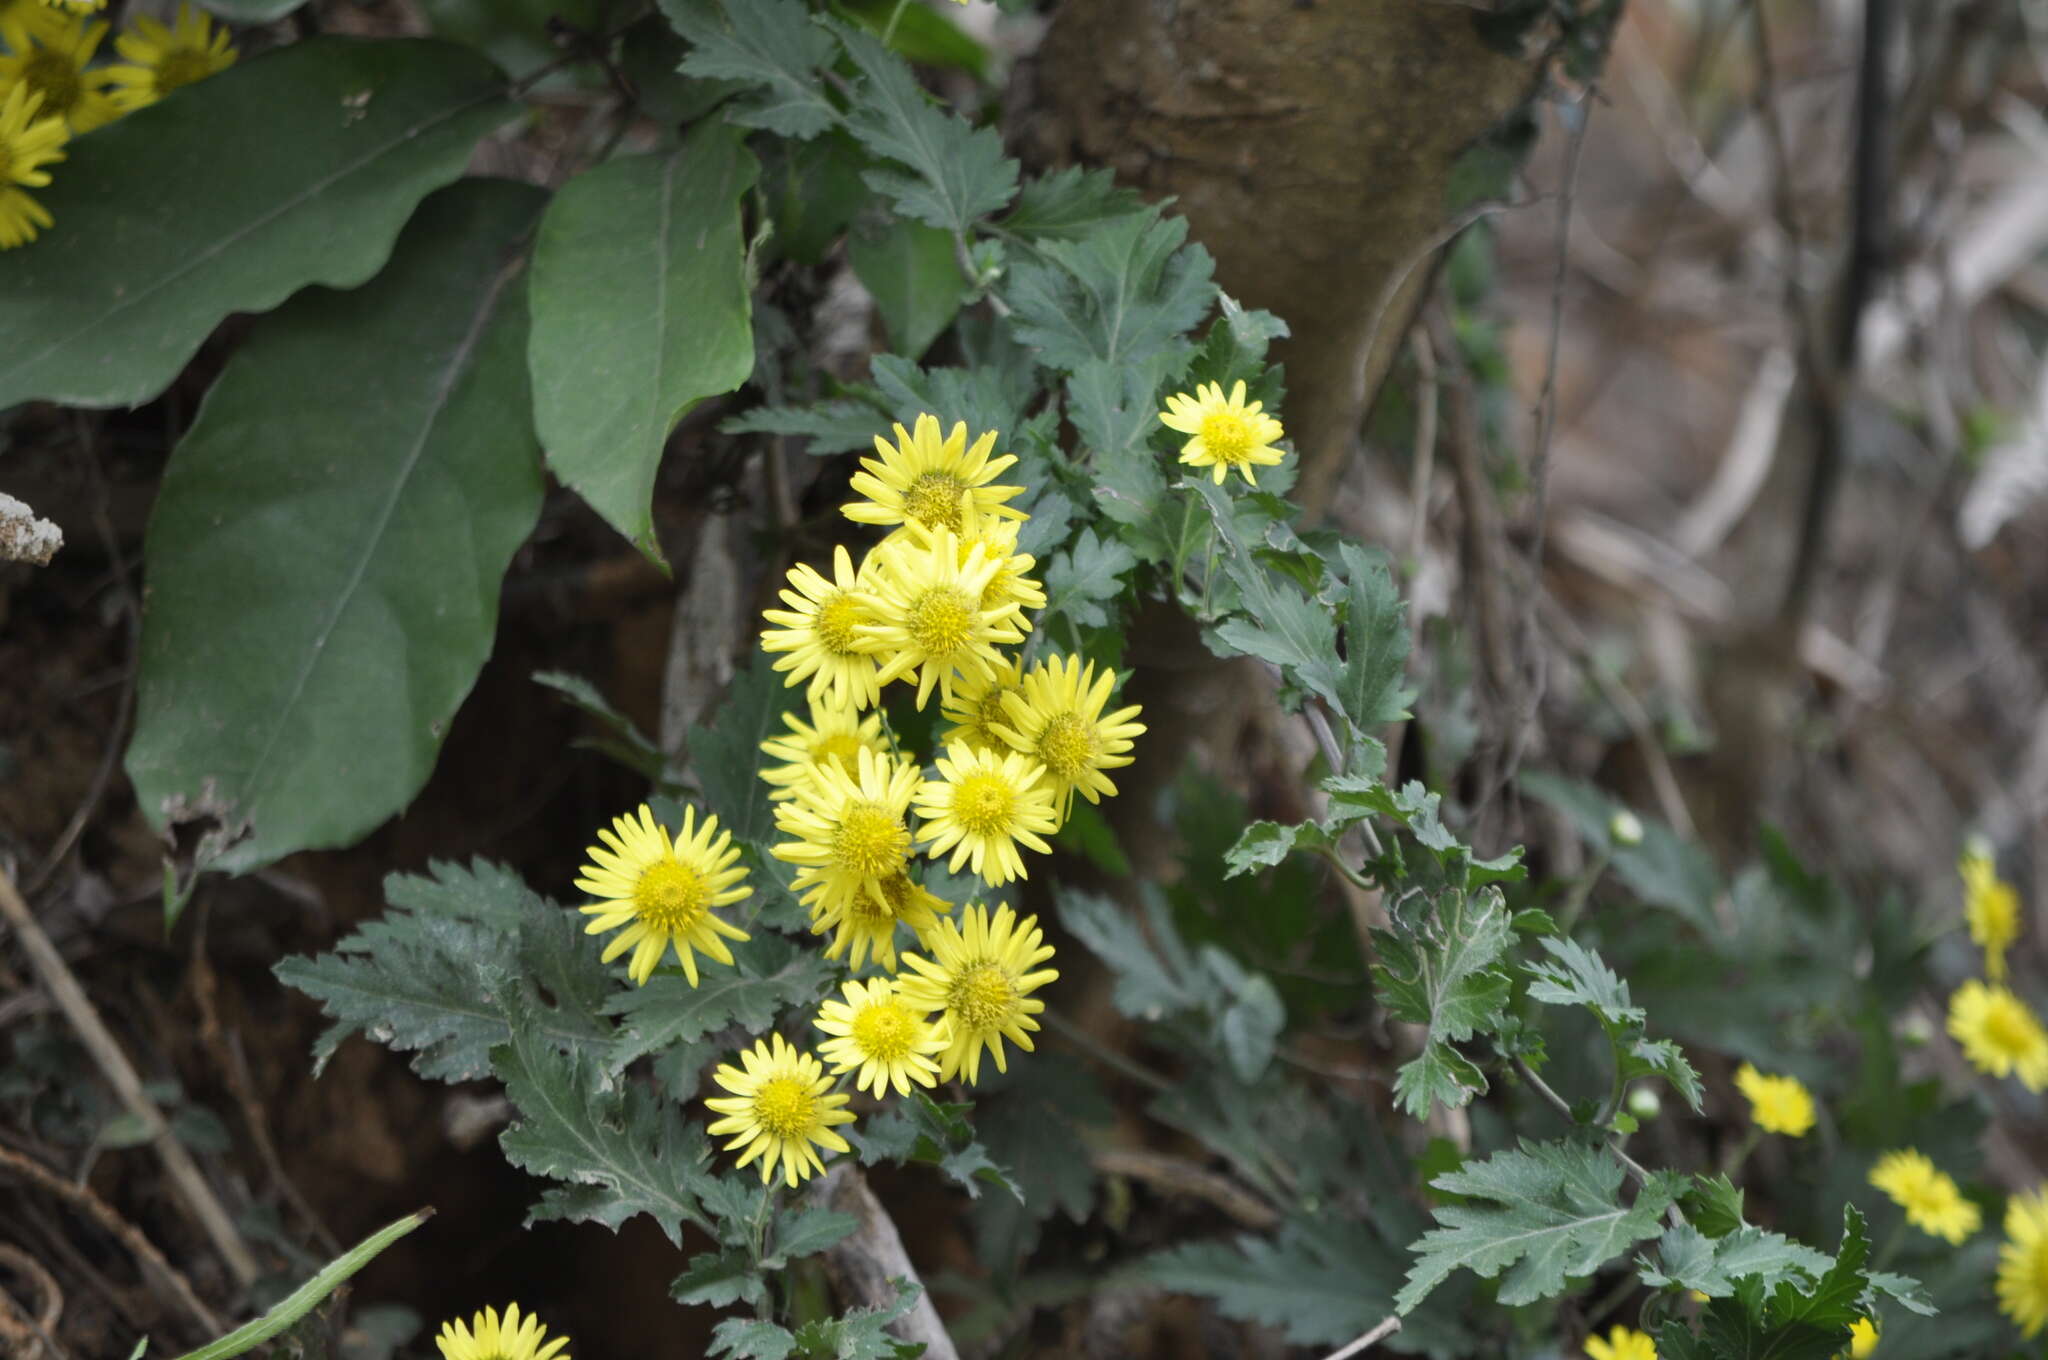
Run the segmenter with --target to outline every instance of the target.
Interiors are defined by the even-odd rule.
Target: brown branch
[[[4,1288],[0,1288],[0,1331],[26,1360],[68,1360],[67,1353],[54,1337],[64,1309],[65,1297],[53,1276],[35,1259],[13,1246],[0,1242],[0,1267],[9,1270],[29,1282],[39,1299],[42,1308],[33,1312],[18,1301]]]
[[[12,1175],[78,1208],[102,1228],[120,1240],[136,1258],[144,1274],[151,1277],[182,1307],[205,1335],[214,1336],[226,1331],[225,1325],[197,1295],[189,1282],[137,1228],[129,1223],[88,1187],[76,1185],[31,1159],[0,1144],[0,1174]]]
[[[57,949],[30,912],[9,875],[0,870],[0,914],[13,927],[37,974],[127,1111],[147,1129],[179,1202],[212,1242],[239,1285],[246,1287],[257,1279],[260,1268],[187,1149],[177,1140],[158,1106],[145,1092],[141,1079]]]
[[[825,1270],[844,1306],[886,1307],[896,1301],[897,1291],[892,1278],[922,1285],[921,1278],[910,1260],[894,1221],[868,1186],[860,1168],[849,1159],[842,1159],[814,1184],[809,1197],[822,1206],[853,1216],[858,1225],[853,1232],[824,1253]],[[924,1344],[926,1360],[959,1360],[959,1354],[925,1288],[909,1312],[889,1325],[892,1333],[904,1341]]]
[[[1270,1231],[1278,1226],[1283,1215],[1255,1193],[1234,1180],[1182,1158],[1137,1148],[1106,1148],[1090,1151],[1089,1162],[1098,1172],[1139,1181],[1164,1194],[1197,1198],[1212,1205],[1238,1224],[1254,1231]]]

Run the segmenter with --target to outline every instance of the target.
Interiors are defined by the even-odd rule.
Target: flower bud
[[[1627,1096],[1626,1103],[1628,1111],[1642,1121],[1648,1121],[1657,1118],[1661,1112],[1661,1099],[1655,1090],[1645,1085],[1639,1085],[1631,1088]]]
[[[1615,845],[1626,848],[1639,845],[1643,838],[1643,825],[1632,812],[1624,809],[1613,814],[1608,825],[1608,833]]]

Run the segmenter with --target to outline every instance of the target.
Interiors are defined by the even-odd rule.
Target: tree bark
[[[1326,510],[1358,435],[1368,399],[1387,372],[1431,272],[1421,261],[1445,223],[1448,174],[1461,153],[1533,93],[1541,59],[1502,53],[1481,38],[1476,10],[1440,0],[1070,0],[1058,10],[1036,64],[1039,87],[1015,133],[1021,152],[1039,162],[1104,164],[1153,197],[1173,195],[1199,241],[1216,256],[1218,281],[1229,295],[1282,316],[1294,334],[1274,351],[1288,369],[1289,399],[1283,418],[1302,456],[1296,498],[1314,519]]]

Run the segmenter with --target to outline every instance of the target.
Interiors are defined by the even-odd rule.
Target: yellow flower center
[[[993,728],[997,725],[1007,725],[1010,721],[1002,702],[1005,695],[1018,691],[1014,687],[995,686],[977,701],[973,709],[974,725],[984,736],[993,741]]]
[[[862,800],[849,803],[842,813],[833,838],[833,853],[837,866],[862,878],[878,878],[901,871],[907,861],[910,836],[901,819],[889,809],[877,803]]]
[[[156,66],[154,81],[159,97],[174,90],[207,78],[212,72],[212,64],[207,54],[199,50],[187,48],[169,51]]]
[[[891,1064],[901,1062],[910,1055],[916,1038],[917,1021],[900,1002],[888,1001],[867,1006],[858,1013],[851,1026],[851,1037],[856,1048],[863,1056]]]
[[[62,52],[38,48],[24,63],[19,77],[31,90],[41,94],[42,102],[35,116],[68,116],[83,94],[84,88],[77,68]]]
[[[986,836],[1007,830],[1012,822],[1015,796],[1008,780],[998,772],[980,771],[969,775],[955,786],[952,805],[953,820],[972,835]]]
[[[655,863],[642,872],[635,886],[633,900],[639,916],[652,929],[670,935],[680,934],[696,923],[709,907],[712,894],[710,885],[703,875],[670,857]]]
[[[853,655],[857,636],[854,628],[863,620],[860,600],[849,591],[839,590],[828,596],[820,605],[814,627],[816,635],[828,651],[840,656]]]
[[[851,773],[858,768],[858,753],[864,743],[854,734],[841,732],[821,737],[811,748],[811,760],[819,765],[835,761],[839,767]]]
[[[1208,453],[1221,462],[1239,464],[1246,461],[1255,444],[1252,426],[1242,414],[1226,409],[1212,410],[1203,417],[1200,428],[1200,436]]]
[[[2023,1013],[2010,1005],[1994,1004],[1987,1009],[1984,1018],[1984,1034],[1991,1045],[2008,1054],[2019,1055],[2026,1053],[2032,1048],[2034,1040],[2032,1029]]]
[[[1058,714],[1045,725],[1038,742],[1037,753],[1040,760],[1058,780],[1074,782],[1091,767],[1096,754],[1096,738],[1093,726],[1075,712]]]
[[[915,645],[927,655],[944,657],[961,649],[971,639],[977,604],[958,587],[942,585],[926,589],[911,606],[907,621],[909,633]]]
[[[950,474],[937,472],[927,472],[919,475],[905,492],[903,501],[905,516],[929,527],[949,529],[958,532],[963,524],[962,508],[966,487],[960,479]]]
[[[815,1124],[817,1099],[807,1084],[792,1076],[777,1076],[762,1084],[755,1096],[753,1114],[758,1125],[772,1135],[785,1140],[802,1140]]]
[[[970,965],[958,971],[947,993],[947,1008],[973,1031],[986,1031],[996,1029],[1009,1019],[1017,1002],[1017,995],[1006,973],[996,964],[984,962]]]

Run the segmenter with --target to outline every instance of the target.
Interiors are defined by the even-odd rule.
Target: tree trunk
[[[1441,0],[1069,0],[1057,12],[1037,62],[1038,90],[1016,134],[1024,155],[1044,163],[1081,162],[1106,165],[1153,197],[1174,195],[1196,238],[1216,256],[1218,282],[1232,297],[1282,316],[1294,333],[1275,353],[1288,366],[1289,398],[1283,417],[1303,460],[1295,497],[1314,518],[1327,508],[1356,439],[1368,398],[1387,371],[1431,271],[1420,262],[1445,224],[1448,174],[1461,152],[1532,94],[1540,60],[1503,54],[1481,38],[1476,10]],[[1390,286],[1396,287],[1375,334],[1374,321]]]

